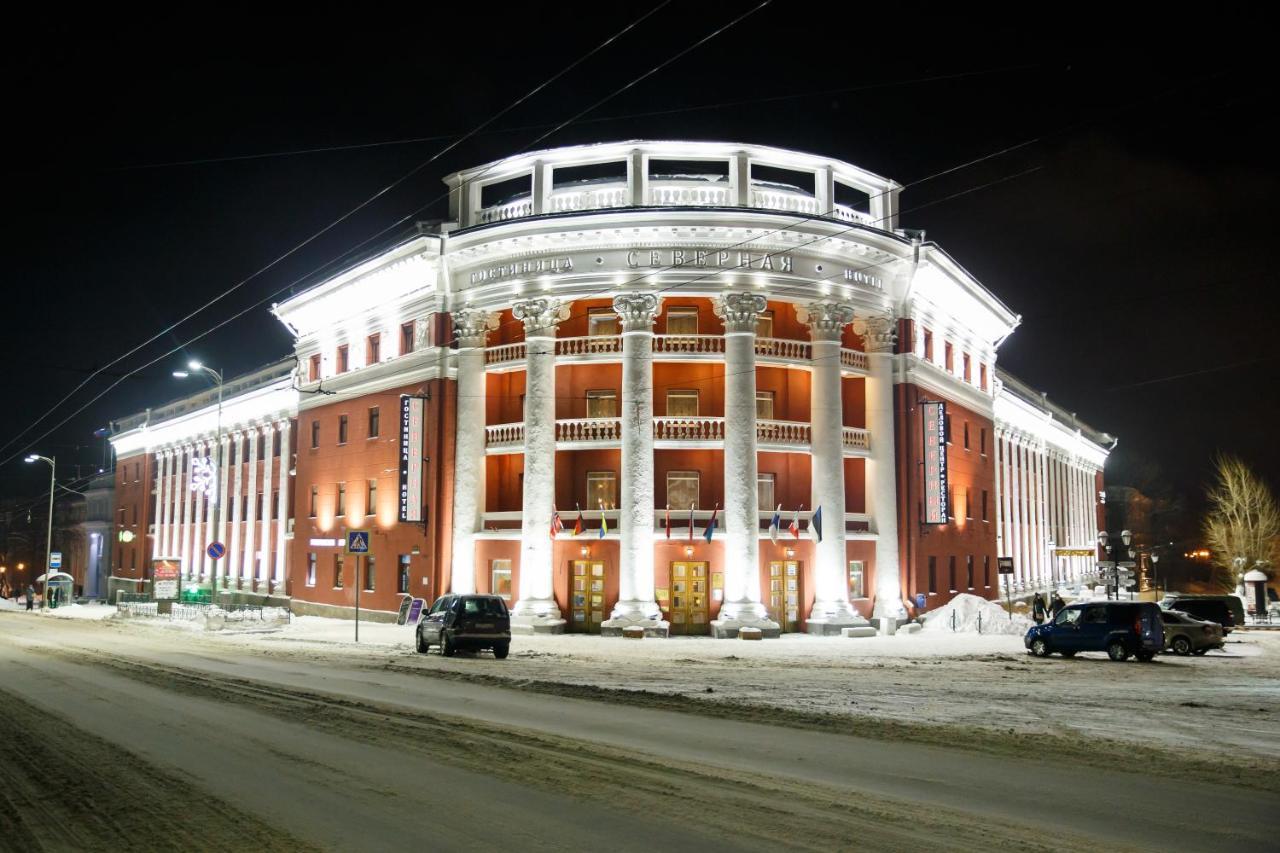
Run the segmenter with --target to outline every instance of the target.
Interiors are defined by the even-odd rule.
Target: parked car
[[[417,651],[425,654],[431,646],[438,646],[443,656],[451,656],[459,649],[472,650],[491,649],[498,660],[508,657],[511,634],[509,612],[503,598],[491,595],[460,595],[452,594],[440,597],[435,601],[426,615],[421,618],[416,629]]]
[[[1164,609],[1175,609],[1199,619],[1216,622],[1222,626],[1226,635],[1245,622],[1244,603],[1237,595],[1198,595],[1175,593],[1167,595],[1159,604]]]
[[[1164,628],[1165,649],[1183,656],[1193,654],[1202,655],[1211,649],[1224,647],[1224,627],[1215,622],[1197,619],[1186,613],[1176,610],[1167,610],[1160,613]]]
[[[1070,657],[1081,651],[1105,651],[1113,661],[1123,661],[1132,655],[1145,662],[1153,659],[1164,647],[1164,631],[1160,608],[1152,602],[1117,602],[1111,601],[1068,605],[1049,623],[1031,627],[1024,638],[1024,644],[1035,656],[1046,657],[1055,652]]]

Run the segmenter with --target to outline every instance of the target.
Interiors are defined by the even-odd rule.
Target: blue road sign
[[[215,541],[209,544],[206,550],[206,552],[211,559],[217,560],[223,557],[226,552],[226,548],[223,543]]]
[[[347,554],[365,555],[369,553],[369,530],[349,530],[346,535],[346,546],[345,550]]]
[[[49,567],[52,569],[59,569],[62,565],[62,553],[59,551],[52,551],[49,556]]]

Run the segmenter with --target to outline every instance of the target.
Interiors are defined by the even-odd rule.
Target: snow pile
[[[0,598],[0,610],[11,610],[16,611],[25,609],[25,605],[21,605],[15,600],[4,598]]]
[[[997,603],[967,593],[958,595],[945,605],[923,615],[923,631],[1017,635],[1022,636],[1034,624],[1027,616],[1015,613],[1012,617]]]
[[[46,615],[63,618],[98,620],[114,617],[117,611],[114,607],[98,603],[84,605],[72,603],[73,604],[63,604],[56,608],[51,608],[44,611]]]

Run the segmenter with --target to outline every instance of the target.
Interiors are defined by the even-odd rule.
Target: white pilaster
[[[179,473],[179,548],[181,572],[186,577],[191,577],[191,516],[193,504],[190,486],[191,463],[193,455],[192,446],[186,445],[181,450]]]
[[[155,526],[155,533],[152,540],[152,555],[153,559],[162,555],[163,551],[163,544],[164,526],[162,520],[165,498],[165,467],[167,463],[167,452],[158,450],[155,455],[155,476],[156,510],[152,520]]]
[[[555,300],[537,297],[513,304],[513,315],[524,323],[526,340],[525,436],[521,552],[519,583],[520,596],[512,612],[512,626],[520,630],[540,632],[562,632],[565,625],[553,595],[553,540],[549,537],[554,505],[555,469],[555,340],[557,322],[567,317],[567,307]]]
[[[227,495],[225,513],[230,515],[230,540],[226,557],[225,577],[229,584],[237,584],[240,576],[240,567],[243,561],[241,548],[242,530],[242,499],[243,433],[235,430],[232,434],[231,452],[228,457],[230,467],[233,469],[233,487]]]
[[[230,461],[230,437],[224,432],[219,438],[219,452],[218,491],[215,499],[218,509],[217,540],[227,546],[230,506],[228,495]],[[219,589],[224,588],[228,573],[228,567],[232,559],[230,546],[215,567],[220,580]]]
[[[272,574],[271,523],[272,476],[274,431],[274,425],[269,423],[261,428],[263,444],[262,475],[262,490],[259,559],[257,578],[257,589],[262,592]]]
[[[276,548],[272,592],[281,593],[285,590],[286,564],[286,540],[288,529],[288,501],[291,488],[290,474],[292,465],[291,436],[291,422],[287,419],[276,424],[280,434],[281,448],[279,466],[279,478],[277,496]]]
[[[711,623],[713,637],[734,637],[741,627],[758,627],[769,633],[776,633],[780,627],[769,618],[760,596],[758,478],[756,419],[755,329],[759,316],[766,306],[766,298],[756,293],[739,292],[726,294],[715,301],[715,311],[725,324],[725,433],[723,457],[724,475],[724,597],[718,618]]]
[[[205,550],[206,543],[204,539],[205,529],[205,517],[204,513],[205,495],[201,489],[193,492],[194,501],[192,545],[192,571],[193,577],[205,578],[208,560]],[[194,474],[194,461],[205,456],[203,439],[199,439],[195,445],[192,458]],[[194,475],[192,480],[194,486]]]
[[[247,588],[252,588],[252,580],[255,574],[256,542],[257,486],[258,452],[259,433],[257,427],[250,427],[247,431],[248,447],[247,493],[244,538],[244,559],[241,576],[243,585]]]
[[[1012,484],[1011,500],[1013,547],[1011,554],[1014,559],[1014,573],[1011,577],[1014,583],[1014,589],[1023,589],[1026,569],[1023,547],[1023,472],[1021,456],[1021,437],[1015,433],[1010,435],[1011,476]]]
[[[459,345],[455,356],[457,365],[457,389],[451,585],[452,592],[465,594],[475,592],[475,533],[482,529],[482,516],[485,499],[485,417],[486,402],[485,349],[488,331],[497,328],[497,315],[473,309],[464,309],[453,313],[454,326]]]
[[[623,628],[634,626],[665,635],[670,626],[662,618],[654,593],[654,513],[652,347],[654,322],[660,310],[661,299],[649,293],[633,293],[615,296],[612,307],[619,317],[623,336],[621,436],[619,598],[609,618],[602,626],[603,631],[620,634]]]
[[[870,434],[871,455],[866,464],[866,481],[876,533],[876,598],[873,614],[877,617],[903,618],[906,614],[902,601],[900,574],[901,570],[898,541],[893,398],[893,355],[896,338],[895,320],[891,317],[871,317],[856,319],[854,329],[863,339],[868,358],[869,374],[865,382],[867,423]]]

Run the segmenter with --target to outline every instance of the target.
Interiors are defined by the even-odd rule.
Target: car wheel
[[[453,642],[447,633],[441,633],[441,654],[446,657],[450,657],[454,656],[456,649]]]
[[[1110,643],[1107,648],[1107,652],[1111,660],[1116,661],[1125,661],[1129,657],[1129,653],[1122,641],[1117,640]]]
[[[425,640],[421,631],[420,630],[416,632],[416,644],[418,653],[427,653],[429,649],[429,645]]]
[[[1192,645],[1189,639],[1184,636],[1178,636],[1173,639],[1171,646],[1172,650],[1177,654],[1181,656],[1186,656],[1192,653]]]
[[[495,658],[499,660],[502,660],[507,658],[509,654],[509,643],[502,643],[494,646],[493,651]]]
[[[1037,638],[1032,641],[1031,650],[1035,656],[1044,657],[1048,657],[1051,653],[1051,652],[1047,644],[1043,638]]]

